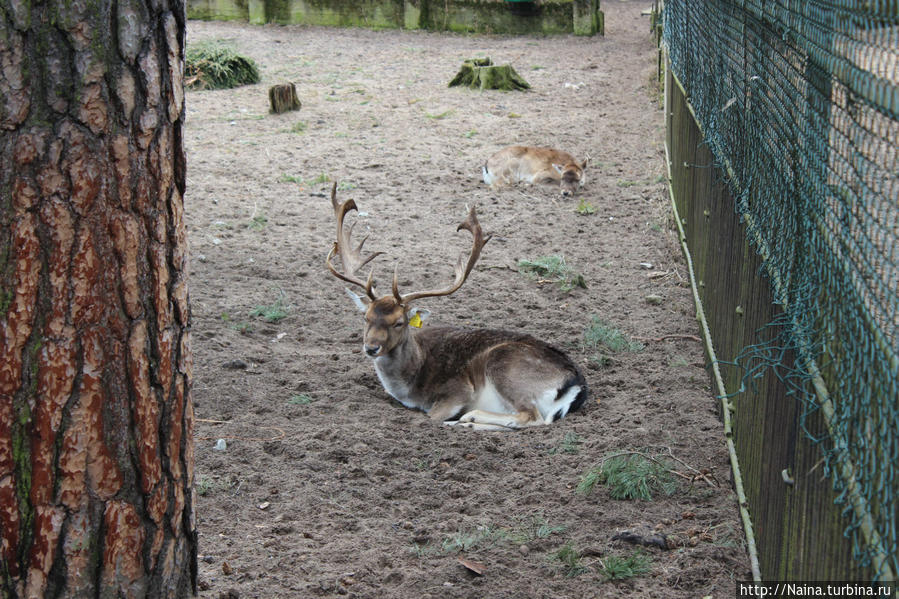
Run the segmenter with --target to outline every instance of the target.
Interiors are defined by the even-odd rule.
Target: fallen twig
[[[634,337],[632,338],[639,341],[658,342],[664,341],[670,339],[679,339],[690,340],[695,341],[700,343],[702,342],[700,338],[694,335],[686,334],[670,334],[668,335],[664,335],[660,337],[655,338],[647,337]]]
[[[668,453],[665,457],[669,458],[677,462],[696,474],[691,476],[672,469],[668,469],[671,473],[691,481],[692,482],[699,479],[703,479],[711,486],[720,487],[720,483],[713,476],[710,478],[711,473],[705,471],[701,471],[691,466],[682,460],[674,456],[670,447],[663,447]],[[667,466],[660,460],[644,452],[636,451],[624,451],[606,456],[600,461],[603,463],[608,460],[617,457],[629,455],[638,455],[667,469]]]

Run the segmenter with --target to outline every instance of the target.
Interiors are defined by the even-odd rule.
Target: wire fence
[[[786,374],[792,396],[802,403],[804,416],[820,411],[827,425],[827,435],[811,436],[821,449],[825,467],[848,517],[846,533],[854,538],[854,559],[881,579],[899,573],[899,475],[899,148],[899,2],[767,0],[719,1],[666,0],[663,13],[663,38],[673,71],[683,85],[707,144],[726,177],[737,210],[764,258],[777,303],[784,308],[783,335],[744,349],[738,361],[746,368],[746,377],[757,376],[759,367],[776,367]],[[796,361],[772,365],[771,356],[785,356],[791,349]]]

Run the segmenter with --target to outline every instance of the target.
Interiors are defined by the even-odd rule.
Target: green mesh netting
[[[881,576],[888,568],[899,572],[899,475],[899,216],[899,2],[764,0],[718,1],[666,0],[663,15],[663,37],[674,73],[682,83],[717,164],[728,174],[728,185],[771,275],[776,301],[786,307],[780,335],[745,350],[741,359],[750,378],[762,367],[777,366],[790,391],[805,405],[805,414],[826,408],[830,425],[828,439],[815,438],[825,455],[827,468],[851,523],[846,533],[855,537],[855,559]],[[875,536],[860,534],[861,519],[853,508],[844,464],[851,464],[870,514]],[[812,382],[816,373],[825,381],[833,414]],[[796,362],[786,363],[786,350],[795,351]]]

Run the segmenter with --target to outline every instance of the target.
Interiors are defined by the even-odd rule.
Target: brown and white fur
[[[507,147],[497,152],[488,159],[482,168],[483,181],[495,190],[514,185],[520,182],[532,184],[539,183],[559,183],[561,194],[565,196],[571,196],[586,182],[585,173],[589,157],[579,163],[570,153],[550,148],[515,145]]]
[[[434,420],[484,430],[507,430],[551,423],[582,406],[589,391],[583,375],[574,363],[559,350],[529,335],[504,330],[440,327],[410,328],[410,321],[420,324],[430,313],[409,304],[417,299],[451,294],[461,287],[478,258],[481,249],[489,238],[483,236],[473,208],[459,228],[471,231],[474,237],[474,246],[465,266],[460,257],[454,284],[444,289],[400,294],[395,272],[392,293],[378,298],[372,286],[372,274],[365,283],[354,272],[378,254],[361,257],[361,243],[354,248],[342,223],[347,212],[355,208],[354,201],[336,202],[336,191],[332,188],[332,201],[338,220],[338,239],[327,259],[327,265],[332,274],[365,290],[363,297],[346,290],[365,316],[363,350],[372,360],[379,379],[387,393],[407,407],[423,410]],[[337,272],[330,259],[339,252],[344,272]]]

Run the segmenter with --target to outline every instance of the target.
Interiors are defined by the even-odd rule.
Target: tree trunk
[[[86,0],[4,1],[0,7],[0,597],[183,597],[196,593],[196,527],[193,512],[193,414],[189,394],[191,374],[185,229],[182,218],[185,171],[182,131],[184,117],[182,81],[185,17],[184,0],[90,2]]]
[[[519,75],[511,65],[494,65],[488,57],[483,59],[469,59],[464,61],[460,70],[447,86],[451,87],[461,85],[476,89],[497,89],[507,91],[530,89],[530,85]]]
[[[301,107],[301,103],[297,95],[295,85],[292,83],[274,85],[269,88],[269,94],[271,110],[272,113],[279,114],[289,111],[299,110]]]

